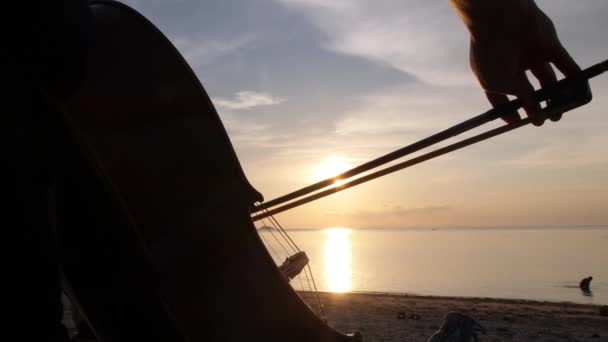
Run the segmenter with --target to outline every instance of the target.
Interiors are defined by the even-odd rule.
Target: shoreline
[[[502,341],[506,340],[525,341],[608,341],[608,317],[600,316],[599,311],[602,305],[565,302],[538,301],[523,299],[488,298],[419,295],[380,292],[376,293],[358,292],[344,293],[318,292],[328,318],[328,324],[343,333],[353,333],[358,330],[363,336],[365,341],[426,341],[441,326],[444,316],[450,312],[460,312],[473,318],[486,329],[486,333],[479,333],[479,341]],[[404,314],[405,318],[398,318],[400,313]]]
[[[600,307],[608,305],[608,304],[592,304],[568,301],[556,301],[540,299],[510,298],[488,297],[460,296],[438,295],[427,295],[414,293],[398,292],[365,291],[355,291],[340,293],[341,292],[318,291],[319,294],[332,295],[373,295],[382,296],[405,297],[409,297],[421,299],[454,300],[475,300],[480,301],[489,300],[502,303],[515,303],[528,302],[531,304],[545,304],[549,305],[553,304],[558,305],[564,304],[569,305],[593,306]],[[296,291],[300,293],[304,291]]]

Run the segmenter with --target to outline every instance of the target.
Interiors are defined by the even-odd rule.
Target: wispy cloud
[[[331,1],[275,0],[282,4],[301,11],[307,15],[313,24],[326,33],[328,39],[326,48],[337,52],[365,57],[415,75],[427,82],[442,84],[470,84],[474,83],[468,70],[467,60],[468,46],[468,33],[446,2],[415,0],[406,1],[398,0],[381,0],[372,2],[364,0],[340,1]]]
[[[468,65],[469,34],[445,1],[405,0],[274,0],[281,4],[299,11],[308,17],[312,24],[325,33],[327,38],[326,48],[336,52],[364,57],[383,64],[387,64],[416,76],[426,82],[437,84],[474,84]],[[604,19],[608,10],[604,0],[588,0],[574,6],[567,0],[543,0],[540,5],[553,18],[562,39],[575,57],[585,59],[590,55],[595,55],[591,62],[604,57],[605,49],[601,44],[590,44],[589,41],[602,41]],[[585,25],[580,24],[581,18],[585,18]]]
[[[333,210],[324,212],[324,216],[331,220],[342,220],[350,222],[357,222],[357,226],[361,227],[383,227],[426,226],[432,226],[454,214],[454,208],[444,205],[433,205],[414,207],[410,207],[397,205],[374,209],[363,209],[348,211]]]
[[[222,108],[234,110],[242,110],[251,109],[255,107],[262,106],[276,105],[285,102],[286,98],[277,97],[264,92],[248,91],[239,91],[230,99],[218,97],[213,99],[214,104],[219,107]]]
[[[395,216],[400,217],[413,215],[417,214],[426,215],[447,211],[451,209],[449,206],[441,205],[433,205],[417,207],[405,207],[398,205],[397,206],[389,207],[382,210],[373,211],[371,210],[358,210],[351,214],[355,216],[367,218],[376,217]]]
[[[357,107],[347,112],[336,124],[336,132],[341,135],[348,135],[375,134],[379,135],[394,134],[399,134],[403,137],[418,137],[452,125],[475,114],[486,106],[484,100],[476,88],[468,87],[449,88],[419,84],[407,84],[361,96]]]
[[[200,41],[191,37],[184,36],[174,39],[174,44],[192,66],[197,66],[206,65],[211,63],[219,58],[224,57],[244,48],[254,41],[254,37],[246,35],[227,40],[204,40]]]
[[[576,168],[587,167],[597,165],[608,165],[608,156],[605,152],[605,148],[608,144],[608,137],[601,135],[595,136],[578,136],[572,137],[566,141],[555,141],[551,144],[543,145],[526,153],[519,157],[505,162],[504,164],[518,167],[533,168],[542,168],[547,167],[552,169],[559,168]]]

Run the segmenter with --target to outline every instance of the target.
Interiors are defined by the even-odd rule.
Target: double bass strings
[[[380,177],[412,166],[448,153],[527,125],[532,122],[530,118],[522,119],[514,123],[502,126],[485,132],[433,151],[353,180],[347,181],[365,172],[434,145],[495,120],[522,107],[522,102],[516,99],[488,111],[426,138],[358,166],[334,177],[323,180],[298,190],[252,207],[252,220],[256,221],[313,201]],[[575,75],[563,79],[554,84],[536,91],[535,98],[537,102],[547,101],[549,105],[534,117],[540,119],[555,118],[566,112],[590,102],[591,96],[588,80],[608,70],[608,59],[582,71]],[[335,184],[338,180],[343,184],[320,191]]]
[[[299,273],[296,277],[300,285],[299,295],[307,304],[315,314],[327,324],[327,319],[323,305],[321,302],[315,280],[309,263],[303,268],[303,275]],[[264,218],[260,219],[263,225],[281,248],[286,253],[281,256],[272,245],[264,238],[264,234],[260,233],[259,235],[266,246],[274,257],[277,257],[279,261],[293,255],[282,245],[281,240],[285,241],[288,245],[293,253],[296,253],[301,251],[282,226],[273,216],[269,215],[270,225],[267,224]],[[281,239],[277,238],[274,234],[274,230],[278,231]],[[307,289],[304,285],[303,276],[308,287]],[[311,294],[313,298],[309,298]]]

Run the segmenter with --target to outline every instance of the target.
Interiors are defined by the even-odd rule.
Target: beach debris
[[[397,313],[397,319],[404,320],[406,317],[413,320],[420,320],[421,318],[421,316],[415,313],[410,314],[406,316],[405,312],[401,311]]]
[[[408,319],[412,319],[415,321],[419,321],[421,317],[420,316],[419,314],[410,314],[406,316],[405,313],[406,312],[400,311],[398,312],[397,313],[397,319],[405,319],[405,317],[410,318]]]
[[[346,335],[350,337],[356,342],[361,342],[363,341],[363,337],[361,333],[358,331],[353,334],[348,334]]]
[[[461,313],[455,312],[450,312],[445,317],[442,325],[428,340],[428,342],[467,342],[472,340],[478,342],[477,332],[486,332],[484,328],[472,318]]]
[[[600,316],[607,317],[608,317],[608,306],[602,306],[601,308],[600,306],[599,312]]]

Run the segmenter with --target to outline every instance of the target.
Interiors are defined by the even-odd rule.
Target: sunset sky
[[[394,150],[482,112],[489,107],[468,66],[468,33],[446,1],[416,0],[141,0],[128,2],[155,23],[181,51],[209,93],[227,129],[248,179],[268,200]],[[350,227],[354,228],[608,225],[608,75],[593,80],[594,102],[565,116],[559,123],[547,123],[542,128],[528,127],[357,187],[276,216],[288,228]],[[537,3],[553,20],[563,43],[583,68],[608,57],[608,3],[604,0],[544,0]]]

